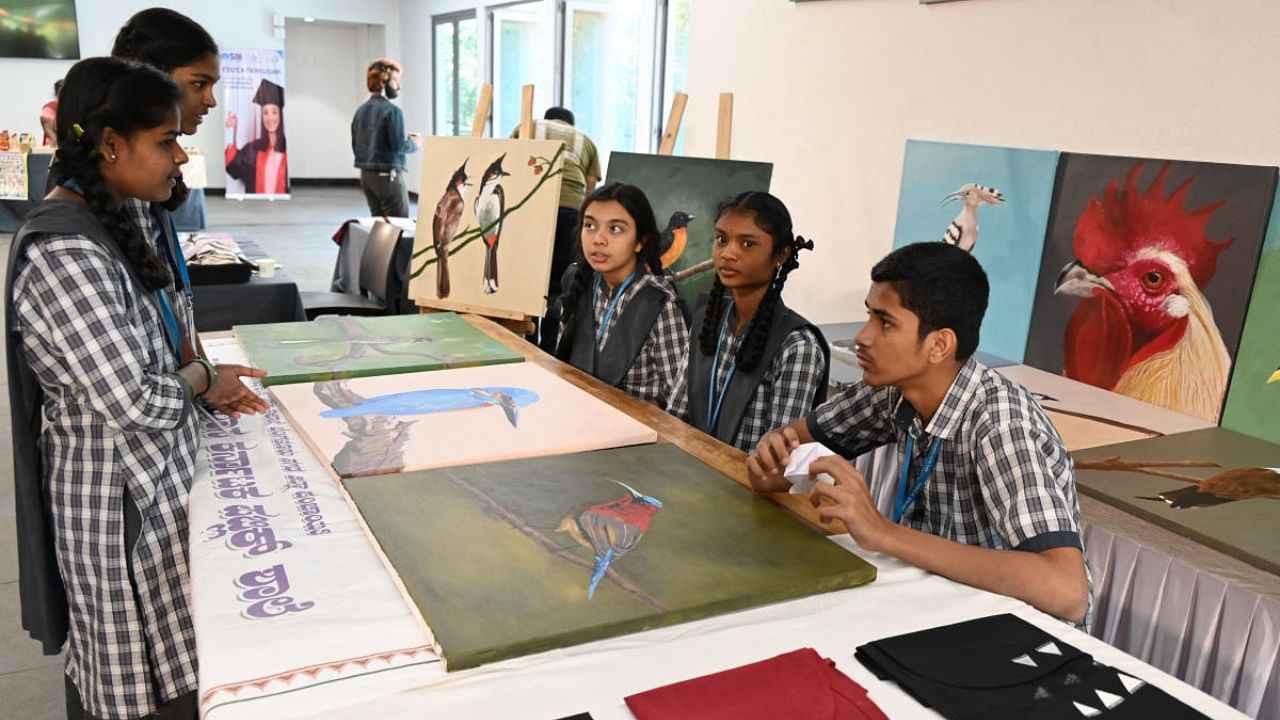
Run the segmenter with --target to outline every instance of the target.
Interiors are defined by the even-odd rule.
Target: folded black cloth
[[[992,720],[1036,718],[1040,720],[1095,718],[1111,720],[1159,718],[1166,720],[1205,718],[1202,714],[1139,679],[1099,663],[1088,654],[1057,639],[1050,634],[1008,613],[874,641],[856,649],[855,657],[881,679],[894,681],[919,701],[951,720]]]

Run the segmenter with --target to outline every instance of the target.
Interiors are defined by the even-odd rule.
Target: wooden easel
[[[535,319],[525,314],[478,307],[467,304],[428,298],[424,300],[417,300],[420,313],[447,311],[477,315],[489,318],[521,337],[532,334],[536,328]],[[481,87],[471,131],[471,138],[482,138],[492,108],[493,88],[492,84],[486,84]],[[523,87],[522,116],[519,138],[523,139],[532,136],[532,127],[533,85],[527,85]]]
[[[719,110],[717,128],[716,159],[726,160],[730,158],[733,108],[733,92],[724,92],[719,95]],[[687,93],[678,92],[674,98],[660,142],[657,155],[672,156],[677,139],[688,99]]]

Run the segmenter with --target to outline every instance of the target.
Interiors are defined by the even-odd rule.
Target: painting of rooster
[[[1213,423],[1219,419],[1239,340],[1275,186],[1275,169],[1063,154],[1026,357],[1029,364]]]

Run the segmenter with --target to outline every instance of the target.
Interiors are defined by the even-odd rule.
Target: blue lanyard
[[[610,320],[625,290],[636,277],[636,271],[634,271],[618,286],[608,304],[604,315],[596,332],[596,345],[598,349],[602,339],[609,325]],[[603,282],[602,277],[597,273],[593,294],[593,308],[598,303],[599,295]]]
[[[892,518],[895,524],[900,523],[906,511],[918,497],[927,483],[936,464],[940,451],[942,438],[935,439],[921,467],[919,477],[908,495],[907,488],[910,482],[910,468],[912,460],[913,440],[911,435],[907,434],[904,445],[904,452],[900,471],[900,475]]]
[[[731,358],[724,384],[718,394],[716,379],[719,371],[721,351],[724,345],[724,339],[725,329],[733,312],[733,302],[731,299],[725,309],[718,338],[715,355],[708,382],[708,404],[707,409],[708,423],[707,432],[714,433],[721,413],[721,409],[736,370],[736,358]]]
[[[168,218],[173,247],[175,263],[177,267],[179,275],[183,282],[184,293],[189,299],[193,294],[188,267],[180,246],[176,224],[171,213]]]
[[[182,345],[181,341],[182,335],[178,325],[176,317],[166,292],[163,288],[156,291],[157,296],[168,339],[173,350],[178,366],[182,366],[182,357],[181,353]]]

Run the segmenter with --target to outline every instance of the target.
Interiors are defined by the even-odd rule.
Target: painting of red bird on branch
[[[1064,153],[1060,162],[1026,356],[1028,364],[1213,423],[1219,418],[1239,341],[1276,184],[1276,168],[1099,156]]]

